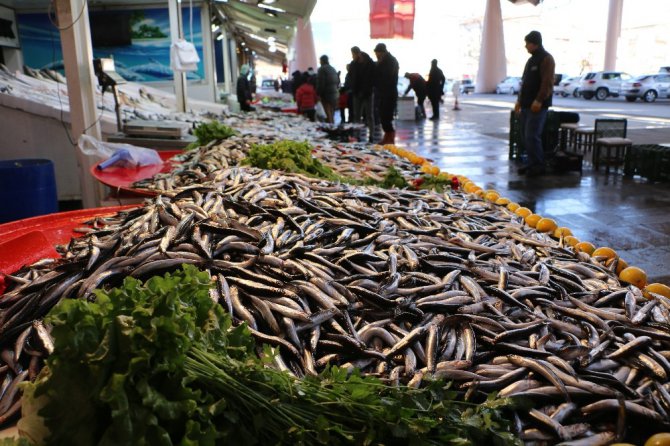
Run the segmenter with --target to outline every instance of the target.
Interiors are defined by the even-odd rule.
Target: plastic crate
[[[670,181],[670,146],[652,144],[650,145],[633,145],[626,153],[624,165],[624,175],[629,176],[637,175],[646,178],[650,181]]]
[[[546,159],[550,158],[557,147],[559,143],[559,131],[561,122],[559,113],[549,109],[542,135],[542,141]],[[521,128],[520,121],[512,109],[510,115],[509,153],[509,160],[521,159],[525,154],[525,149],[523,145],[523,140],[521,134]]]

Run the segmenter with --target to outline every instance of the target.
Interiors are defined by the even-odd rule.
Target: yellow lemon
[[[511,202],[510,201],[508,198],[500,197],[495,202],[495,204],[500,205],[502,206],[507,205]]]
[[[537,223],[536,228],[538,231],[547,233],[552,232],[557,229],[557,225],[555,221],[553,219],[549,218],[541,218]]]
[[[617,275],[619,274],[625,269],[629,266],[626,261],[620,258],[618,258],[616,271]]]
[[[538,214],[531,214],[527,216],[526,216],[524,220],[529,227],[535,228],[537,224],[542,218],[542,216]]]
[[[513,212],[517,210],[520,206],[518,203],[514,202],[510,202],[507,206],[507,210],[508,209]]]
[[[494,191],[489,191],[485,193],[485,196],[484,196],[487,201],[495,202],[500,197],[498,193]]]
[[[432,166],[431,170],[431,174],[436,176],[440,174],[440,169],[436,166]]]
[[[643,290],[647,282],[647,276],[645,272],[641,269],[633,266],[629,266],[621,271],[619,274],[619,279],[623,281],[634,285]]]
[[[518,207],[514,212],[518,215],[524,218],[531,214],[532,214],[532,212],[529,208],[525,207]]]
[[[653,293],[661,295],[670,298],[670,287],[664,284],[658,283],[653,283],[648,285],[644,288],[643,293],[646,298],[651,299],[651,295],[648,293]]]
[[[591,255],[594,250],[595,252],[595,247],[592,243],[583,241],[585,242],[580,242],[575,245],[574,246],[576,252],[584,252],[590,255]]]
[[[559,227],[554,230],[553,235],[556,238],[558,238],[572,235],[572,231],[569,228],[565,227]]]
[[[485,195],[485,191],[481,188],[479,188],[479,189],[475,191],[475,194],[481,197],[483,197]]]
[[[580,242],[577,238],[571,235],[567,236],[565,236],[564,239],[563,239],[566,245],[574,247]]]
[[[670,433],[660,433],[653,435],[645,442],[644,446],[670,446]]]
[[[592,253],[592,257],[603,257],[607,259],[614,258],[617,256],[617,252],[612,249],[608,247],[599,247]]]

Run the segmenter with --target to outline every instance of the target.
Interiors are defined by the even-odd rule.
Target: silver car
[[[516,94],[520,91],[521,85],[521,77],[506,77],[504,80],[497,84],[496,89],[496,94]]]
[[[582,79],[580,86],[580,92],[582,97],[589,100],[594,97],[598,100],[604,100],[609,96],[618,97],[621,93],[623,83],[633,78],[627,73],[615,71],[603,71],[601,72],[591,72],[586,74]]]
[[[665,98],[670,97],[670,74],[662,73],[658,74],[641,75],[630,81],[623,84],[623,94],[628,102],[634,102],[637,98],[641,98],[646,102],[653,102],[659,97]]]
[[[569,77],[564,79],[560,81],[559,85],[554,89],[555,94],[560,95],[563,97],[573,96],[574,97],[579,97],[580,93],[579,92],[581,77]]]

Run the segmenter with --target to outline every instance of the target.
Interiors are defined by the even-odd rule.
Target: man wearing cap
[[[397,85],[398,81],[399,65],[397,59],[388,52],[385,44],[379,42],[374,49],[375,55],[378,60],[375,71],[375,93],[378,97],[379,101],[379,116],[384,134],[381,144],[395,144],[395,130],[393,126],[393,118],[397,103],[398,94]]]
[[[545,172],[544,150],[542,144],[542,134],[547,115],[548,109],[552,104],[555,62],[552,56],[543,48],[541,32],[531,31],[525,38],[525,47],[531,55],[524,69],[521,88],[515,107],[515,112],[519,118],[523,143],[527,156],[527,164],[518,170],[519,174],[540,175]]]

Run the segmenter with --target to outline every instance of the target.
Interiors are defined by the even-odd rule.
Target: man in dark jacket
[[[372,142],[374,132],[373,99],[373,91],[375,71],[375,63],[367,53],[361,51],[359,47],[355,46],[351,48],[352,59],[350,73],[350,85],[353,104],[352,122],[359,123],[363,115],[369,131],[369,141]]]
[[[334,123],[334,112],[338,104],[339,94],[339,86],[340,82],[338,73],[329,63],[329,59],[327,55],[320,56],[320,66],[317,72],[316,89],[318,95],[326,113],[326,122],[330,123]]]
[[[431,67],[427,83],[427,94],[431,104],[433,112],[431,120],[439,120],[439,108],[446,79],[441,69],[437,65],[438,61],[434,58],[431,62]]]
[[[248,77],[250,69],[249,69],[248,65],[243,65],[240,69],[240,74],[237,81],[236,91],[237,95],[237,99],[241,110],[247,112],[255,109],[250,105],[252,100],[252,92],[250,84]]]
[[[388,52],[385,44],[379,42],[374,49],[375,55],[378,60],[375,71],[375,92],[379,97],[379,110],[380,120],[384,134],[381,144],[395,144],[395,130],[393,126],[393,119],[397,103],[398,93],[397,87],[398,79],[399,65],[397,59]]]
[[[519,174],[540,175],[545,172],[544,150],[542,144],[542,134],[547,115],[548,109],[552,104],[555,64],[553,57],[543,47],[541,34],[537,31],[531,31],[525,38],[525,47],[531,55],[524,69],[521,88],[515,107],[515,112],[519,117],[523,143],[527,156],[527,164],[519,170]]]
[[[404,76],[406,78],[409,80],[409,85],[405,91],[403,96],[407,95],[412,88],[416,94],[417,100],[417,104],[419,108],[420,118],[423,119],[426,117],[425,109],[423,104],[426,98],[427,92],[427,85],[426,81],[420,74],[416,73],[410,73],[406,72]]]

